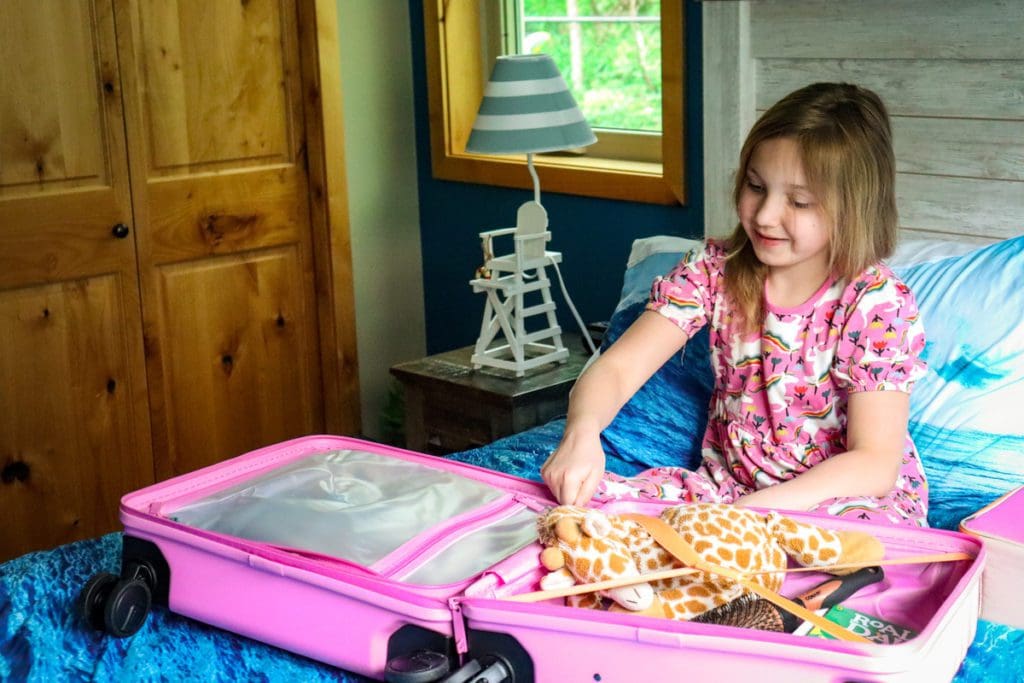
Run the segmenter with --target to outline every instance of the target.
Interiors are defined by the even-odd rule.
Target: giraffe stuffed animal
[[[749,579],[775,592],[779,592],[790,557],[798,564],[839,575],[855,570],[828,569],[836,564],[879,562],[885,553],[880,541],[866,533],[853,531],[834,531],[771,512],[766,514],[726,504],[700,503],[668,507],[659,516],[707,562],[743,572],[771,572],[751,575]],[[559,505],[538,518],[538,537],[544,547],[540,562],[550,573],[541,580],[541,589],[550,590],[569,585],[635,576],[684,566],[657,542],[639,522],[581,507]],[[688,620],[752,592],[730,579],[698,571],[692,574],[567,597],[567,605],[603,609],[611,601],[611,609]]]

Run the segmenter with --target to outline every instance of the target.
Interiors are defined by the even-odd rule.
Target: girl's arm
[[[668,359],[685,345],[688,337],[680,328],[660,314],[646,311],[581,376],[571,391],[566,426],[561,442],[542,467],[541,476],[560,504],[585,505],[595,492],[604,472],[605,457],[600,441],[600,433],[612,420],[626,402]]]
[[[858,496],[883,497],[892,491],[900,470],[906,440],[909,411],[909,394],[898,391],[864,391],[851,393],[848,400],[847,442],[848,450],[823,461],[793,479],[749,494],[736,501],[738,505],[799,510],[806,510],[830,498]]]

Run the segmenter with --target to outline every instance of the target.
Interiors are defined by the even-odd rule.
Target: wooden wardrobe
[[[0,4],[0,559],[116,530],[119,498],[131,490],[283,439],[315,432],[359,433],[359,412],[351,270],[341,133],[340,71],[335,0],[3,0]]]

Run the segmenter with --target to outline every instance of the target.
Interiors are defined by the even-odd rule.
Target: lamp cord
[[[557,262],[553,264],[560,286],[561,291],[570,310],[579,328],[592,356],[596,355],[598,352],[583,321],[576,308],[567,290],[564,280]]]
[[[540,191],[539,178],[533,164],[533,153],[527,153],[527,164],[528,170],[533,180],[534,188],[534,201],[540,206]]]
[[[569,294],[559,267],[556,261],[553,265],[559,281],[560,288],[567,304],[580,330],[584,340],[592,356],[597,356],[597,350]],[[540,188],[538,176],[533,164],[533,153],[527,153],[527,164],[528,170],[533,180],[534,188],[534,200],[538,206],[542,206],[540,200]]]

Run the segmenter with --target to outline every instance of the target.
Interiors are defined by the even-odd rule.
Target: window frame
[[[532,181],[526,170],[525,155],[492,156],[466,153],[465,146],[482,97],[483,84],[489,74],[483,73],[483,47],[480,2],[476,0],[424,0],[424,18],[432,169],[434,178],[526,189],[532,188]],[[683,0],[662,0],[661,14],[662,70],[662,163],[583,156],[539,154],[533,157],[545,191],[667,205],[686,204],[686,191],[684,173],[684,23]]]

